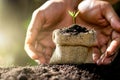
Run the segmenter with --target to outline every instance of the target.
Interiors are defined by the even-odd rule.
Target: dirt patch
[[[67,27],[67,29],[65,28],[61,29],[61,33],[65,33],[63,34],[69,33],[71,35],[76,35],[80,33],[84,33],[89,31],[84,27],[82,27],[76,24],[72,24],[74,25],[69,25],[71,26]]]
[[[87,64],[75,65],[71,65],[65,64],[67,65],[42,65],[34,66],[18,67],[2,68],[0,68],[0,80],[120,80],[120,66],[118,65],[99,66],[98,66],[94,64]]]
[[[96,73],[96,69],[95,66],[92,70],[93,65],[89,66],[89,70],[85,65],[39,65],[37,66],[22,67],[18,67],[4,68],[0,68],[0,80],[100,80],[102,79],[99,74]]]

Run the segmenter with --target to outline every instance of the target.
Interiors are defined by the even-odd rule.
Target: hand
[[[84,1],[80,3],[78,8],[79,8],[80,13],[79,17],[81,18],[80,25],[84,26],[91,29],[95,29],[96,30],[96,34],[97,38],[96,36],[97,41],[96,41],[94,46],[93,47],[93,60],[99,65],[105,65],[111,63],[111,60],[112,62],[116,54],[117,49],[119,48],[120,42],[120,20],[115,12],[112,7],[111,4],[105,1],[97,0],[84,0]]]
[[[46,3],[45,3],[39,8],[35,10],[32,16],[31,22],[30,23],[28,27],[25,41],[25,50],[29,56],[31,58],[36,61],[36,62],[40,64],[44,64],[49,63],[49,61],[51,57],[55,47],[55,45],[52,40],[52,31],[57,28],[58,28],[58,24],[62,24],[60,22],[62,19],[63,16],[64,18],[63,12],[66,7],[63,6],[63,3],[59,2],[57,3],[54,1],[49,0],[51,1],[46,1]],[[55,16],[55,15],[59,15],[60,16]],[[62,22],[63,26],[64,24]],[[63,0],[59,0],[61,1]],[[65,23],[66,25],[66,22]]]

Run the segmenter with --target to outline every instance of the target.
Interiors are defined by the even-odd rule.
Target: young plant
[[[76,18],[79,13],[79,11],[75,12],[76,11],[68,11],[68,12],[70,15],[71,17],[72,15],[73,23],[76,24]]]

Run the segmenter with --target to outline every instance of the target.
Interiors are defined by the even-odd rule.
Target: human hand
[[[62,19],[61,17],[63,16],[63,12],[62,12],[64,8],[60,8],[63,7],[61,2],[58,1],[59,5],[54,1],[46,1],[43,5],[34,11],[29,25],[27,31],[25,42],[25,47],[24,45],[25,50],[30,58],[34,60],[39,64],[46,64],[46,63],[48,64],[54,50],[55,46],[55,45],[52,40],[52,31],[57,28],[58,28],[58,22],[60,23],[59,19],[60,20]],[[55,15],[60,15],[57,17],[55,17]],[[59,7],[56,6],[61,6]]]
[[[112,7],[111,4],[105,1],[97,0],[85,0],[81,2],[78,7],[80,12],[79,18],[80,18],[82,19],[78,21],[82,27],[83,26],[84,26],[90,29],[95,29],[96,31],[96,39],[97,39],[94,46],[93,47],[93,58],[94,62],[98,64],[99,65],[103,65],[110,64],[113,60],[116,54],[117,54],[116,52],[119,47],[120,43],[120,20],[115,12]]]

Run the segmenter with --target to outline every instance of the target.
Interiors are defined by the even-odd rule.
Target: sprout
[[[68,12],[70,15],[70,17],[71,15],[73,19],[73,23],[76,24],[76,18],[79,13],[79,11],[75,12],[76,11],[71,12],[73,11],[68,11]]]

